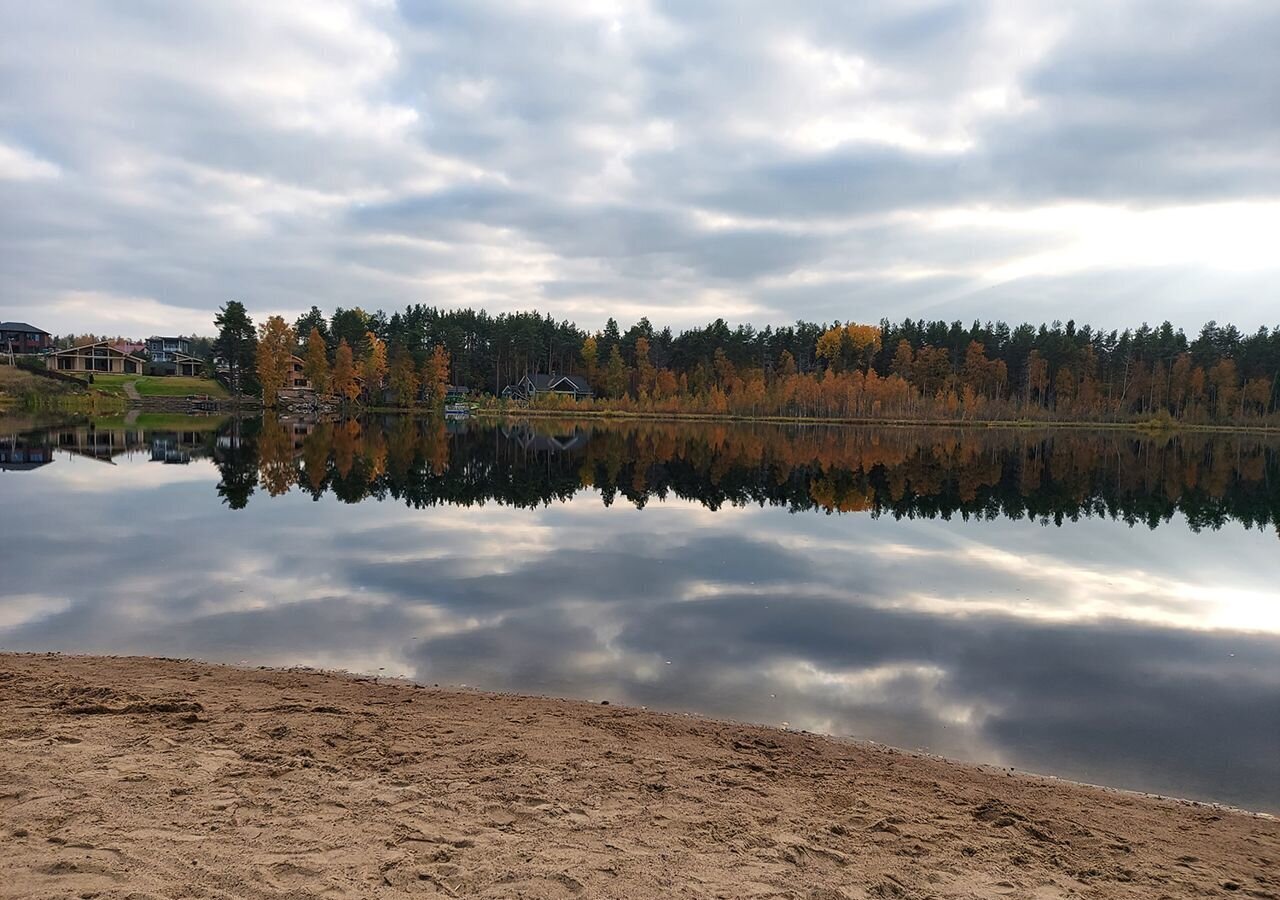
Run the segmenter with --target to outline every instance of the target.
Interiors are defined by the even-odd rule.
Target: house
[[[67,374],[89,374],[94,373],[117,374],[142,374],[145,361],[135,355],[124,353],[105,340],[48,354],[46,358],[46,369]]]
[[[593,397],[593,391],[586,379],[580,376],[547,374],[524,375],[519,382],[504,389],[502,393],[503,398],[532,401],[539,395],[548,394],[573,397],[575,399],[587,399]]]
[[[145,347],[149,360],[146,370],[147,374],[164,376],[175,375],[190,377],[201,377],[206,369],[205,361],[191,354],[191,342],[188,338],[178,337],[163,337],[153,336],[146,340]]]
[[[163,337],[153,336],[148,338],[145,343],[145,349],[153,363],[174,362],[179,355],[191,357],[191,343],[189,339],[181,337]]]
[[[35,354],[49,350],[52,346],[52,338],[50,334],[28,323],[12,321],[8,322],[0,322],[0,352],[20,354]]]
[[[117,341],[110,345],[123,353],[136,356],[142,356],[147,348],[145,342]]]
[[[314,387],[305,373],[305,363],[303,359],[295,355],[291,359],[288,373],[286,377],[286,387],[293,390],[304,391],[312,391]]]

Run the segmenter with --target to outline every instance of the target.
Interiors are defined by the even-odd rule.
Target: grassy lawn
[[[113,374],[95,374],[93,387],[116,396],[125,396],[123,385],[130,381],[136,382],[137,392],[142,396],[164,397],[169,396],[208,395],[213,397],[224,398],[228,396],[226,389],[219,383],[211,379],[176,376],[137,376]]]

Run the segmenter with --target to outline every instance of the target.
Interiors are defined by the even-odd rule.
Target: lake
[[[0,430],[1,649],[196,657],[238,664],[331,667],[433,683],[600,700],[848,735],[965,760],[1280,813],[1280,442],[1242,435],[1158,437],[1116,431],[874,428],[548,421],[496,424],[391,417],[334,423],[143,418],[39,430]]]

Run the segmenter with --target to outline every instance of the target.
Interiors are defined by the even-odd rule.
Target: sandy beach
[[[134,898],[581,897],[976,898],[1280,896],[1280,820],[1200,804],[1137,796],[800,733],[590,703],[456,691],[318,672],[230,668],[192,661],[2,654],[0,672],[0,898]]]

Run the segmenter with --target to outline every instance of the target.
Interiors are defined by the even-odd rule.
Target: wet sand
[[[1015,774],[842,740],[599,704],[446,690],[311,671],[247,670],[189,661],[0,653],[0,898],[354,898],[403,896],[567,898],[768,897],[825,900],[856,898],[1280,897],[1280,820]]]

